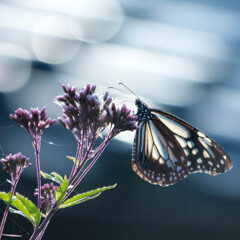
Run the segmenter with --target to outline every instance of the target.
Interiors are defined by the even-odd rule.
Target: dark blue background
[[[31,157],[32,167],[25,170],[17,190],[36,202],[32,194],[36,186],[36,178],[33,148],[26,132],[8,119],[8,115],[19,107],[26,108],[47,106],[47,113],[51,117],[61,116],[61,109],[53,102],[56,95],[62,94],[61,85],[69,83],[80,89],[88,82],[96,83],[101,92],[110,86],[117,86],[117,82],[123,82],[150,105],[161,108],[178,116],[202,130],[216,140],[230,156],[234,166],[231,171],[216,177],[203,174],[194,174],[173,186],[165,188],[149,184],[138,177],[131,169],[131,142],[134,134],[122,135],[121,140],[113,140],[98,161],[79,186],[77,193],[118,182],[118,186],[114,189],[104,193],[96,199],[58,213],[51,222],[43,239],[116,239],[163,239],[191,239],[232,240],[240,238],[240,188],[239,163],[240,129],[239,125],[240,113],[240,53],[239,49],[240,37],[240,2],[231,0],[166,1],[162,0],[139,1],[113,0],[83,2],[79,1],[46,1],[18,1],[1,1],[0,6],[0,153],[2,158],[10,153],[21,152],[25,155]],[[70,172],[71,162],[64,156],[69,155],[74,156],[76,147],[73,135],[58,124],[44,132],[41,154],[41,167],[44,172],[56,171],[63,175]],[[9,215],[5,233],[21,234],[28,240],[32,230],[31,225],[21,217]],[[7,175],[0,171],[0,191],[8,190]],[[133,101],[134,97],[112,91],[113,95],[118,93],[118,101]],[[0,204],[0,215],[4,210],[4,205]],[[133,103],[127,103],[129,107],[133,107]]]

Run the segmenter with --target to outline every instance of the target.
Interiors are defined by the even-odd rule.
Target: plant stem
[[[56,202],[52,207],[48,214],[39,227],[36,228],[33,233],[29,240],[34,240],[38,239],[39,235],[40,234],[42,235],[40,236],[41,238],[43,234],[46,229],[47,226],[51,219],[53,215],[56,211]],[[43,232],[43,233],[40,232],[44,231]]]
[[[83,172],[81,175],[74,184],[73,186],[66,194],[63,201],[65,201],[78,185],[86,174],[87,174],[87,172],[91,169],[98,159],[107,146],[111,138],[108,138],[105,142],[105,144],[100,151],[99,151],[91,162]]]
[[[41,193],[41,180],[40,159],[40,150],[41,140],[41,136],[40,138],[36,140],[34,147],[35,151],[36,164],[37,174],[38,191],[38,209],[40,209]]]
[[[69,183],[71,181],[74,174],[76,168],[76,164],[74,162],[71,173],[69,177]],[[81,146],[79,142],[78,141],[77,152],[76,150],[76,155],[75,159],[78,159],[79,152],[80,150],[80,146]]]
[[[99,149],[94,158],[81,175],[74,184],[74,185],[66,194],[63,201],[63,203],[74,190],[78,185],[87,173],[93,166],[96,162],[109,143],[113,136],[113,132],[111,130],[111,132],[106,140],[102,146],[102,147],[103,148]],[[57,210],[57,207],[56,202],[52,207],[45,219],[43,221],[40,226],[35,229],[30,239],[28,240],[41,240],[42,237],[52,217]],[[90,147],[83,158],[83,166],[89,156],[88,155],[90,152]],[[78,150],[80,151],[80,152],[81,157],[83,153],[82,150]],[[70,180],[73,181],[73,180],[74,179]],[[82,147],[83,149],[83,144]]]
[[[37,238],[37,240],[41,240],[43,236],[50,221],[50,219],[46,224],[42,231],[40,233]]]
[[[9,203],[6,207],[1,223],[0,230],[0,240],[1,240],[4,228],[8,214],[11,203]],[[15,193],[16,188],[19,178],[20,177],[15,178],[18,180],[14,181],[12,177],[12,181],[13,183],[11,191],[12,195],[12,197]]]
[[[1,224],[0,229],[0,240],[2,237],[3,231],[6,221],[8,214],[8,212],[10,205],[11,204],[7,205],[6,209],[5,209]]]

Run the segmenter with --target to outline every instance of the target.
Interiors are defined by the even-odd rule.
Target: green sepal
[[[52,174],[55,178],[55,182],[59,183],[57,184],[62,184],[64,180],[62,176],[55,172],[51,172],[51,176]]]
[[[73,161],[76,166],[79,166],[80,163],[79,160],[78,160],[75,158],[70,156],[66,156],[67,158]]]
[[[63,181],[63,183],[57,188],[56,192],[56,196],[57,206],[59,206],[63,200],[67,191],[69,184],[68,179],[67,181],[67,177],[65,174]]]
[[[6,192],[0,192],[0,200],[3,200],[4,202],[4,199],[7,194]]]
[[[99,196],[103,191],[109,190],[114,188],[118,185],[117,184],[113,184],[115,185],[99,188],[95,189],[84,193],[78,194],[67,200],[61,205],[60,206],[59,208],[64,208],[76,205],[81,203],[92,199]]]
[[[41,222],[41,218],[42,216],[40,211],[33,202],[29,200],[29,199],[18,193],[16,193],[16,197],[12,203],[10,204],[16,208],[11,210],[13,212],[17,214],[19,214],[25,217],[31,222],[34,227],[34,228]],[[18,209],[18,211],[16,210],[16,209]]]
[[[12,183],[10,179],[5,180],[12,185]]]
[[[12,197],[12,193],[11,192],[5,193],[7,192],[0,192],[0,200],[3,200],[7,206],[8,205],[11,204],[12,200],[13,201]]]
[[[47,173],[45,173],[42,171],[41,170],[41,174],[43,178],[52,180],[53,176]]]
[[[12,200],[12,193],[10,192],[8,192],[4,198],[4,202],[8,205],[11,204]]]
[[[51,180],[59,184],[60,185],[62,184],[63,180],[63,178],[58,174],[54,172],[50,173],[52,174],[44,173],[42,170],[41,172],[41,176],[42,174],[43,178]]]

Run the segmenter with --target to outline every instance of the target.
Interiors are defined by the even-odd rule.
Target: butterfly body
[[[153,184],[158,184],[162,186],[166,186],[174,184],[186,177],[191,173],[202,172],[212,175],[216,175],[229,170],[232,166],[230,158],[219,145],[205,134],[179,118],[166,112],[156,109],[149,108],[148,106],[139,99],[136,99],[138,122],[139,127],[136,133],[133,145],[132,166],[133,170],[142,178]]]

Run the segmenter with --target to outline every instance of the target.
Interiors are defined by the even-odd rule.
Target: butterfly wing
[[[148,181],[153,184],[158,184],[162,186],[167,186],[175,183],[187,176],[188,172],[187,165],[187,160],[186,155],[183,149],[180,144],[177,140],[172,132],[157,116],[153,115],[151,119],[146,121],[141,121],[138,129],[136,133],[134,142],[133,146],[132,167],[135,172],[142,178]]]
[[[184,151],[187,158],[187,167],[189,173],[202,172],[207,173],[211,175],[217,175],[224,172],[229,171],[232,167],[232,163],[229,157],[225,151],[212,139],[205,134],[189,124],[173,115],[165,112],[154,109],[151,109],[151,113],[160,121],[170,130],[172,135],[176,138],[179,143]]]

